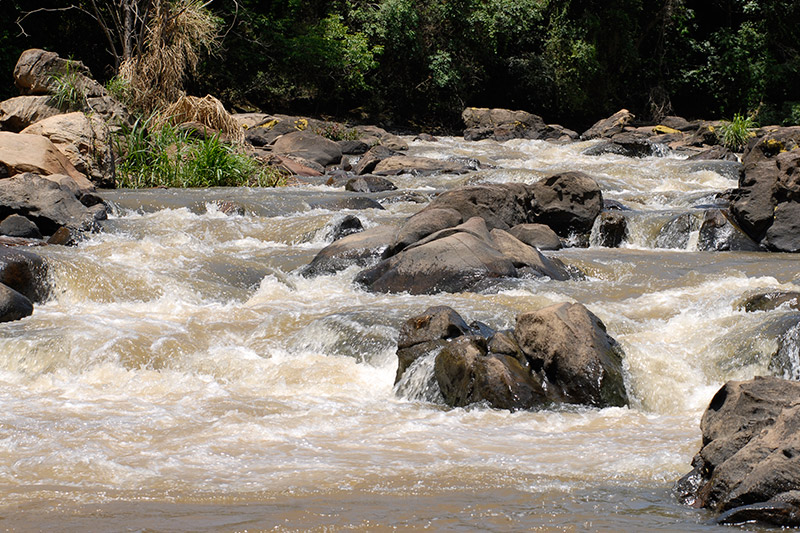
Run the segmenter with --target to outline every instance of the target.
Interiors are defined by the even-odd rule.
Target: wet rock
[[[4,219],[0,224],[0,234],[8,236],[35,239],[41,239],[42,235],[37,226],[32,221],[25,217],[17,214],[12,214]]]
[[[395,155],[395,152],[383,146],[378,145],[373,147],[363,155],[354,168],[354,173],[358,175],[362,175],[370,173],[374,171],[378,163]]]
[[[346,236],[335,241],[321,250],[307,266],[303,268],[301,272],[303,276],[308,277],[331,274],[355,265],[364,267],[377,262],[390,242],[394,240],[396,229],[388,226],[378,226],[361,232]]]
[[[602,193],[596,182],[586,174],[579,172],[567,172],[546,178],[533,184],[530,189],[533,194],[533,199],[531,203],[531,218],[526,222],[534,222],[546,224],[562,237],[568,237],[572,234],[589,233],[594,223],[595,218],[601,213],[603,205]]]
[[[622,348],[607,334],[605,326],[600,319],[582,305],[563,303],[520,315],[517,319],[515,334],[523,353],[528,357],[533,368],[542,369],[550,382],[558,387],[565,402],[599,406],[623,406],[628,401],[622,368]]]
[[[751,523],[757,522],[780,525],[784,527],[795,527],[800,526],[800,491],[791,491],[782,493],[766,502],[740,506],[723,513],[715,520],[717,524],[728,525]]]
[[[757,377],[749,381],[730,381],[723,386],[712,399],[700,422],[704,444],[693,462],[694,470],[680,481],[676,487],[681,500],[694,506],[706,508],[722,515],[718,518],[725,523],[733,523],[745,516],[774,525],[794,525],[796,517],[797,496],[795,492],[800,482],[800,383],[771,377]]]
[[[710,209],[705,211],[700,227],[697,247],[699,251],[759,251],[760,247],[729,218],[726,211],[719,209]]]
[[[738,158],[735,153],[723,146],[714,146],[692,155],[688,159],[693,161],[700,160],[724,160],[738,163]]]
[[[568,271],[560,260],[548,258],[535,248],[521,241],[506,231],[494,228],[490,233],[491,237],[499,251],[513,262],[514,268],[521,269],[529,276],[539,277],[544,276],[554,280],[564,281],[571,278]]]
[[[614,154],[629,157],[640,158],[650,156],[655,154],[655,149],[653,144],[647,136],[638,133],[630,132],[622,132],[612,136],[610,140],[602,142],[591,147],[583,152],[584,155],[590,155],[594,156],[606,154]]]
[[[691,232],[696,231],[699,227],[699,222],[693,213],[684,213],[673,218],[666,223],[660,230],[655,242],[657,248],[680,249],[686,249],[688,246]]]
[[[476,216],[483,218],[489,229],[497,228],[507,230],[516,225],[530,222],[530,205],[533,199],[533,195],[530,189],[522,184],[481,184],[452,190],[442,193],[431,202],[428,209],[441,208],[453,209],[461,214],[463,221]],[[547,191],[543,191],[541,197],[547,196]]]
[[[403,349],[419,344],[437,340],[447,340],[469,334],[471,329],[459,314],[449,307],[445,306],[433,306],[425,310],[422,314],[412,317],[405,321],[400,330],[398,340],[398,348]]]
[[[328,198],[312,200],[308,202],[309,206],[313,209],[343,210],[347,209],[352,210],[356,210],[373,209],[384,210],[384,207],[378,202],[371,198],[360,196],[349,196],[342,198]]]
[[[95,213],[80,202],[72,191],[36,174],[25,173],[0,181],[0,216],[4,217],[14,214],[19,214],[33,221],[43,235],[52,235],[59,227],[64,226],[80,231],[94,230],[95,224]]]
[[[461,292],[488,278],[516,277],[517,273],[512,261],[495,248],[491,242],[482,219],[475,217],[460,227],[443,230],[407,247],[400,253],[382,261],[375,266],[359,273],[355,281],[373,292],[407,292],[411,294],[430,294],[440,292]]]
[[[21,294],[34,303],[42,302],[49,296],[51,288],[49,282],[47,264],[40,256],[18,248],[11,248],[4,246],[0,246],[0,282]]]
[[[47,243],[48,245],[69,246],[73,246],[77,245],[81,235],[67,227],[60,227],[48,238]]]
[[[738,305],[738,309],[742,309],[747,312],[764,311],[770,311],[782,306],[786,306],[791,309],[800,310],[800,292],[786,291],[770,291],[764,293],[756,294],[748,297]]]
[[[359,218],[353,215],[347,215],[331,229],[331,240],[335,241],[352,234],[362,232],[364,229],[362,224]]]
[[[90,117],[82,112],[75,112],[55,116],[40,121],[24,129],[23,134],[40,135],[49,139],[62,154],[70,161],[77,171],[89,177],[93,184],[102,188],[113,188],[115,184],[115,172],[114,155],[112,150],[109,130],[104,121],[96,117]]]
[[[352,155],[360,155],[365,153],[369,150],[369,146],[365,142],[358,140],[341,140],[337,142],[343,154]]]
[[[627,238],[628,232],[627,219],[621,212],[603,212],[597,219],[595,244],[599,246],[611,248],[619,247],[622,242]]]
[[[10,176],[27,172],[34,172],[41,175],[61,174],[68,175],[87,189],[94,188],[84,175],[77,171],[70,161],[55,146],[50,140],[41,135],[21,134],[6,132],[0,132],[0,161]]]
[[[581,139],[587,140],[600,137],[609,138],[616,134],[621,133],[623,130],[635,117],[631,112],[625,109],[621,110],[609,117],[598,121],[581,135]]]
[[[399,136],[388,133],[384,133],[380,138],[380,144],[393,151],[404,151],[409,149],[408,144],[402,139]]]
[[[61,110],[56,107],[50,96],[19,96],[0,102],[0,130],[18,133],[27,127],[41,120],[60,114]]]
[[[709,171],[714,172],[729,179],[740,180],[743,174],[744,168],[742,164],[737,161],[692,159],[690,158],[685,164],[685,170],[690,173],[705,171]]]
[[[562,244],[560,239],[556,233],[548,226],[544,224],[519,224],[509,229],[509,233],[521,241],[540,250],[557,250],[562,248]]]
[[[430,134],[423,132],[415,136],[414,141],[435,142],[439,141],[436,137]]]
[[[374,168],[374,174],[395,175],[401,173],[406,173],[425,174],[437,172],[456,173],[463,173],[473,170],[466,166],[458,162],[422,157],[415,157],[400,155],[393,155],[379,161]]]
[[[296,131],[284,135],[277,139],[273,146],[274,153],[281,154],[290,155],[314,162],[324,167],[332,164],[336,164],[340,162],[342,157],[342,153],[341,149],[337,143],[314,133],[307,131]]]
[[[355,192],[366,193],[370,193],[390,191],[397,189],[396,185],[389,180],[379,176],[365,175],[349,179],[345,185],[345,190]]]
[[[7,322],[19,320],[33,314],[33,305],[30,300],[18,292],[4,284],[0,283],[0,322]]]

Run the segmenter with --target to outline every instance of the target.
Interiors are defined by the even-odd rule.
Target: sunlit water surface
[[[788,311],[745,313],[737,308],[744,296],[766,289],[795,289],[799,260],[793,255],[655,249],[657,229],[672,216],[712,201],[717,192],[736,185],[735,177],[698,169],[676,157],[633,159],[580,155],[591,142],[563,146],[536,141],[478,142],[444,138],[437,142],[411,142],[414,156],[479,160],[487,169],[467,175],[401,176],[393,178],[402,191],[373,195],[387,210],[336,211],[317,206],[349,194],[319,184],[271,190],[119,191],[103,193],[117,208],[104,230],[76,248],[42,248],[51,266],[56,295],[25,320],[0,325],[0,495],[0,528],[15,530],[108,531],[399,530],[711,531],[708,514],[678,506],[670,490],[700,446],[699,416],[722,382],[767,373],[781,326],[797,318]],[[422,296],[369,294],[352,285],[357,269],[307,280],[297,273],[330,239],[330,228],[347,213],[357,214],[365,225],[398,224],[425,204],[411,202],[460,185],[484,182],[533,182],[547,174],[581,169],[598,180],[606,196],[630,207],[631,235],[621,249],[567,249],[553,254],[587,273],[585,281],[511,280],[485,293]],[[509,328],[519,313],[564,301],[582,303],[599,316],[624,348],[630,408],[509,412],[484,408],[452,409],[393,390],[398,330],[403,320],[431,305],[449,304],[468,319]],[[221,201],[238,205],[238,214],[223,214]]]

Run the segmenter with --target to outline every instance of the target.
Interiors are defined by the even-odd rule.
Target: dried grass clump
[[[118,76],[127,83],[131,91],[132,104],[146,115],[175,101],[183,95],[182,88],[186,75],[195,71],[203,52],[210,52],[217,43],[218,19],[198,0],[160,0],[155,2],[155,8],[151,22],[147,27],[147,35],[142,53],[125,60],[120,66]]]
[[[231,142],[240,143],[244,141],[244,131],[234,118],[226,110],[221,102],[210,94],[202,98],[184,95],[164,110],[161,114],[167,121],[176,126],[185,123],[198,123],[222,134]]]

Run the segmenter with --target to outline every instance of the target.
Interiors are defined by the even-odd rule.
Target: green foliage
[[[131,106],[132,102],[131,86],[127,80],[115,75],[108,80],[106,82],[104,86],[109,94],[127,106]]]
[[[752,130],[757,126],[751,116],[747,116],[736,113],[731,121],[724,121],[719,129],[719,137],[722,145],[735,152],[741,152],[754,135]]]
[[[50,79],[50,83],[53,101],[57,107],[63,111],[73,111],[82,109],[87,103],[85,91],[81,81],[80,75],[73,67],[71,61],[67,61],[65,71],[51,75]]]
[[[348,128],[337,122],[327,122],[314,128],[312,132],[334,141],[349,140],[357,140],[360,136],[357,130],[353,128]]]
[[[278,169],[260,166],[254,159],[239,153],[232,146],[222,142],[215,136],[203,139],[193,139],[188,133],[166,123],[155,125],[155,116],[136,122],[133,127],[124,131],[116,137],[117,152],[122,156],[116,168],[120,186],[129,188],[164,187],[184,187],[250,186],[271,187],[284,184],[285,176]]]

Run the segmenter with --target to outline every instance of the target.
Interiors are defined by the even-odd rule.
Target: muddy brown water
[[[475,160],[494,167],[468,175],[396,176],[400,191],[375,195],[386,210],[334,211],[323,206],[350,194],[315,185],[269,190],[248,189],[121,191],[102,193],[117,207],[105,230],[75,248],[42,248],[51,265],[56,294],[28,319],[0,325],[0,529],[82,531],[324,531],[359,530],[712,531],[709,514],[679,506],[670,492],[700,446],[699,416],[723,382],[768,373],[780,332],[797,317],[789,309],[745,314],[737,306],[746,295],[768,289],[796,289],[800,255],[695,251],[656,249],[657,230],[671,217],[711,201],[717,192],[736,185],[733,176],[697,168],[676,157],[635,159],[581,156],[589,142],[563,146],[534,141],[468,143],[450,137],[436,142],[411,142],[412,155]],[[630,207],[631,235],[621,249],[575,248],[553,253],[588,274],[584,281],[509,280],[481,293],[421,296],[369,294],[352,285],[357,269],[307,280],[296,272],[328,243],[330,228],[347,213],[357,214],[366,225],[399,224],[436,192],[469,183],[531,181],[560,170],[582,170],[597,178],[606,196]],[[517,314],[561,301],[582,302],[598,315],[623,347],[631,407],[604,409],[571,408],[513,413],[485,408],[448,409],[439,404],[421,379],[394,389],[396,339],[403,319],[432,305],[449,304],[466,317],[497,327],[511,327]],[[239,206],[232,216],[220,212],[221,201]]]

